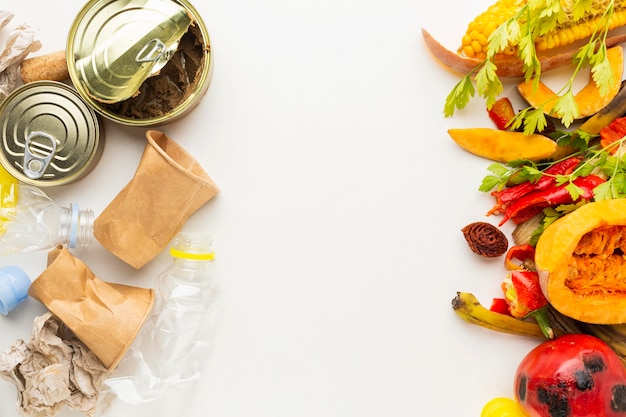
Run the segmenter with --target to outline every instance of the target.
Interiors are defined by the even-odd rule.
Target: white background
[[[494,201],[477,190],[489,162],[458,149],[446,133],[447,128],[492,126],[478,98],[468,109],[446,120],[442,115],[444,99],[459,77],[441,68],[426,51],[420,34],[423,26],[450,49],[457,49],[468,22],[492,2],[443,0],[428,4],[413,0],[362,1],[352,0],[257,1],[235,0],[195,0],[210,33],[215,62],[214,78],[202,103],[184,119],[159,128],[192,153],[223,191],[192,216],[184,228],[209,233],[215,238],[223,308],[197,396],[186,416],[253,417],[479,416],[483,405],[494,396],[511,396],[515,367],[536,341],[490,332],[464,323],[453,313],[450,302],[457,291],[472,291],[486,304],[500,293],[499,286],[504,274],[501,260],[482,260],[470,252],[459,230],[468,223],[481,220],[498,221],[484,216]],[[46,191],[62,206],[74,201],[99,213],[132,177],[145,144],[143,128],[130,128],[107,122],[105,151],[95,170],[80,182]],[[25,22],[38,28],[43,47],[38,54],[64,49],[68,30],[83,0],[50,1],[20,0],[1,5],[17,14],[13,24]],[[165,253],[137,272],[96,243],[75,252],[101,279],[148,287],[170,260]],[[31,298],[7,316],[0,316],[0,348],[29,336],[33,318],[45,309]],[[18,263],[34,278],[45,268],[45,252],[1,260],[2,264]],[[14,385],[0,380],[0,417],[16,417]]]

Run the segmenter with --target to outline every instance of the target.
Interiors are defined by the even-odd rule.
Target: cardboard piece
[[[128,349],[150,313],[154,303],[154,290],[101,281],[82,261],[74,257],[64,246],[58,246],[48,253],[48,265],[41,275],[34,280],[29,289],[29,295],[42,303],[70,329],[102,362],[109,369],[114,369]]]
[[[146,131],[147,143],[135,174],[131,180],[94,221],[94,235],[99,242],[113,254],[138,270],[159,254],[182,228],[187,219],[203,205],[220,192],[219,188],[193,157],[188,152],[162,132],[155,130]]]

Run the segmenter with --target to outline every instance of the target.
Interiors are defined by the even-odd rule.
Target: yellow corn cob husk
[[[575,20],[572,11],[573,3],[580,0],[561,0],[561,6],[565,14],[565,19],[558,23],[555,29],[535,39],[536,51],[541,52],[572,44],[577,41],[588,38],[594,31],[598,30],[603,14],[611,0],[592,0],[592,5],[585,16]],[[487,9],[487,10],[476,17],[468,26],[466,33],[462,39],[462,44],[458,52],[462,55],[472,58],[484,59],[486,55],[489,36],[503,23],[512,17],[528,0],[498,0]],[[614,10],[608,23],[608,31],[626,25],[626,0],[614,0]],[[517,55],[517,48],[514,44],[501,53],[506,56],[513,56]]]

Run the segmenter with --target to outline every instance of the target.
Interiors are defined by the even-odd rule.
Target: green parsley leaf
[[[607,200],[612,199],[614,194],[612,182],[607,181],[594,188],[593,193],[594,191],[594,199],[597,201]]]
[[[475,94],[475,89],[471,79],[470,74],[462,77],[453,90],[449,94],[446,99],[444,110],[445,117],[450,117],[454,114],[455,108],[461,110],[467,105],[469,101]]]
[[[546,117],[541,107],[536,109],[530,107],[519,112],[520,117],[522,117],[524,125],[524,133],[528,135],[532,134],[537,131],[541,131],[547,126],[547,122]]]
[[[598,63],[594,65],[591,69],[592,78],[598,87],[601,96],[606,96],[610,87],[614,82],[614,78],[611,69],[610,64],[608,60],[605,55],[605,58],[600,59]]]
[[[503,182],[501,177],[496,176],[492,175],[486,175],[483,179],[479,188],[479,191],[484,192],[489,192],[495,188],[500,188],[507,182],[505,181]]]
[[[487,61],[479,71],[476,76],[476,88],[479,95],[486,99],[486,104],[487,108],[491,108],[495,102],[499,94],[502,92],[503,88],[502,84],[496,74],[496,66],[492,61]]]
[[[582,189],[572,182],[569,182],[567,186],[565,188],[567,189],[573,200],[577,200],[584,192]]]
[[[552,110],[560,117],[563,124],[567,127],[577,118],[579,114],[578,105],[575,99],[574,94],[571,88],[557,100]]]

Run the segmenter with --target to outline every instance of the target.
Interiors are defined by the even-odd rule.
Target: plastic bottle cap
[[[28,275],[20,268],[16,266],[5,266],[0,268],[0,313],[6,315],[20,303],[28,297],[28,290],[31,284],[31,281]]]
[[[170,255],[176,258],[182,258],[186,259],[195,260],[211,261],[215,259],[215,255],[214,252],[202,253],[193,253],[179,250],[174,247],[170,247]]]

